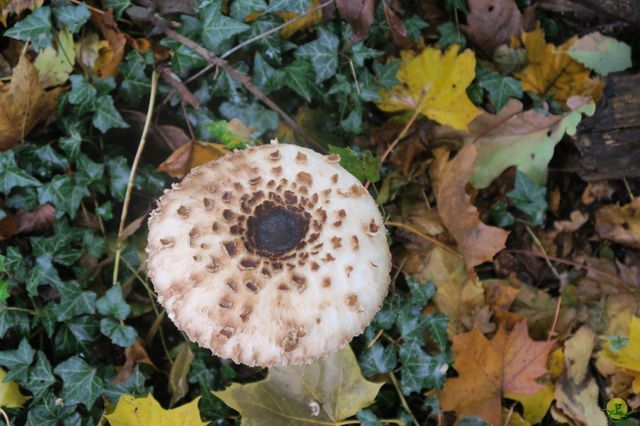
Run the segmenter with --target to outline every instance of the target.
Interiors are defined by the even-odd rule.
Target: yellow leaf
[[[213,393],[242,415],[242,426],[265,425],[311,426],[334,425],[343,420],[354,415],[361,409],[373,403],[376,396],[383,383],[370,382],[364,379],[351,349],[348,345],[345,349],[318,360],[312,364],[306,365],[271,368],[266,379],[258,382],[246,384],[233,384],[223,391]]]
[[[640,389],[640,317],[633,316],[629,324],[629,329],[627,346],[622,349],[615,351],[611,348],[611,342],[607,342],[603,350],[602,355],[616,366],[632,371],[635,378],[633,385],[634,389]]]
[[[11,408],[20,407],[30,398],[21,394],[19,387],[15,382],[11,381],[5,383],[4,379],[6,375],[6,371],[0,368],[0,407],[4,407]]]
[[[24,138],[36,124],[45,120],[55,109],[57,98],[61,91],[60,87],[46,92],[39,82],[38,71],[26,57],[22,56],[13,71],[11,83],[0,87],[0,151],[10,149],[24,139]]]
[[[297,32],[311,27],[322,21],[322,8],[310,13],[308,11],[305,16],[300,19],[285,26],[281,31],[281,36],[286,39],[287,39]],[[276,12],[276,15],[286,21],[293,19],[299,16],[298,14],[291,12]],[[308,10],[310,10],[320,5],[320,0],[313,0],[309,5]]]
[[[521,82],[523,91],[527,91],[549,97],[562,104],[570,97],[575,95],[590,96],[597,102],[602,96],[604,84],[602,80],[590,78],[591,71],[572,58],[566,53],[575,41],[575,37],[570,39],[562,45],[557,47],[551,43],[547,44],[543,30],[539,27],[531,32],[523,32],[522,39],[526,51],[528,66],[521,71],[514,74]],[[520,43],[516,40],[513,47],[520,47]]]
[[[401,64],[396,77],[402,84],[383,92],[383,100],[377,103],[378,107],[386,111],[418,110],[426,116],[442,124],[448,125],[459,130],[466,130],[468,123],[480,114],[480,110],[474,106],[466,94],[466,90],[475,77],[475,70],[476,60],[474,54],[470,49],[458,55],[459,45],[453,45],[444,54],[437,48],[427,47],[417,56],[409,51],[403,51]]]
[[[39,75],[40,82],[44,88],[47,88],[65,83],[73,69],[75,62],[75,52],[73,39],[72,35],[66,28],[58,33],[57,42],[57,48],[50,46],[40,51],[34,63]]]
[[[109,414],[105,415],[111,426],[127,426],[150,425],[177,426],[203,426],[207,424],[202,422],[200,416],[198,406],[199,397],[189,403],[170,410],[164,410],[151,394],[143,398],[136,398],[130,395],[125,395],[121,396],[114,410]]]

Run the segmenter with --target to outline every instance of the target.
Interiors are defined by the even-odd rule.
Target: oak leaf
[[[242,426],[263,425],[276,425],[285,424],[291,426],[335,425],[373,403],[376,396],[383,383],[370,382],[364,379],[351,348],[348,346],[344,349],[306,365],[271,368],[266,379],[258,382],[246,384],[233,384],[223,391],[213,393],[242,415]]]
[[[470,12],[467,18],[467,25],[461,27],[470,40],[479,47],[491,58],[497,47],[510,42],[512,35],[518,35],[522,29],[522,15],[517,5],[514,0],[468,0]]]
[[[546,365],[552,342],[535,342],[529,338],[526,321],[522,321],[508,335],[503,327],[500,327],[494,337],[489,341],[477,328],[468,333],[458,335],[453,338],[454,367],[460,376],[448,379],[440,398],[443,411],[454,411],[461,417],[468,415],[476,415],[496,425],[500,424],[502,399],[506,393],[533,394],[544,387],[535,380],[548,371]]]
[[[136,398],[130,395],[122,395],[119,399],[117,404],[113,410],[105,416],[111,426],[152,425],[175,426],[203,426],[207,424],[201,421],[198,407],[199,397],[187,404],[182,405],[174,409],[166,410],[159,404],[151,394],[143,398]]]
[[[57,98],[61,92],[61,88],[45,91],[40,83],[37,68],[23,55],[13,70],[11,83],[0,86],[0,151],[8,150],[23,140],[26,135],[39,123],[45,120],[54,112]]]
[[[467,96],[466,90],[475,77],[475,70],[476,60],[473,52],[467,49],[459,55],[459,45],[453,45],[444,54],[438,48],[428,47],[417,55],[410,51],[402,51],[401,56],[401,63],[396,77],[402,84],[382,92],[383,100],[377,103],[378,107],[385,111],[391,112],[409,110],[416,110],[439,123],[448,125],[456,129],[465,130],[469,122],[480,114],[480,110],[474,106]]]
[[[572,96],[588,96],[597,101],[602,97],[604,85],[603,80],[590,78],[591,71],[566,53],[577,39],[573,37],[560,46],[546,43],[543,30],[539,27],[533,31],[522,33],[522,43],[526,50],[528,66],[514,75],[521,81],[523,90],[551,98],[560,103],[564,103]],[[514,40],[513,47],[520,47],[520,41]]]
[[[596,214],[596,229],[601,238],[607,239],[621,244],[636,248],[640,248],[640,197],[636,197],[631,203],[622,206],[618,205],[606,205],[600,208]]]
[[[467,268],[472,268],[487,261],[491,261],[496,253],[504,248],[509,232],[496,227],[489,226],[481,222],[477,208],[472,204],[469,196],[466,192],[465,188],[473,171],[473,165],[476,158],[476,147],[472,144],[468,144],[459,151],[453,160],[447,161],[448,155],[442,155],[437,158],[431,170],[434,192],[437,202],[437,209],[443,223],[456,241],[460,252],[464,257]]]

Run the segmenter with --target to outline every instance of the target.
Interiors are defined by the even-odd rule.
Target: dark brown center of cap
[[[289,207],[278,205],[267,201],[256,207],[253,215],[247,220],[248,236],[248,242],[250,247],[258,254],[262,256],[279,256],[292,250],[302,242],[306,234],[309,227],[309,215]]]

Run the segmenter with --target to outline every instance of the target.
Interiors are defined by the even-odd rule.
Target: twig
[[[120,221],[118,234],[117,238],[114,265],[112,284],[115,285],[118,280],[119,267],[122,245],[121,236],[124,230],[135,177],[139,162],[146,143],[146,139],[151,123],[157,89],[158,83],[158,73],[154,70],[152,74],[151,90],[148,109],[141,137],[139,144],[132,166],[128,182],[122,211]]]
[[[177,75],[173,72],[169,66],[165,65],[159,67],[158,71],[165,81],[171,85],[174,89],[172,92],[172,94],[177,91],[180,95],[182,99],[183,103],[186,103],[197,109],[200,105],[198,98],[191,92]]]
[[[627,179],[623,177],[623,181],[624,185],[629,197],[631,202],[633,202],[634,198],[635,198],[628,181]]]
[[[176,32],[169,27],[166,21],[150,14],[147,19],[157,27],[168,37],[181,43],[207,60],[211,65],[219,67],[235,80],[239,82],[251,93],[258,99],[274,111],[291,127],[294,132],[308,144],[323,153],[327,152],[325,148],[312,137],[303,130],[289,115],[252,83],[250,78],[231,67],[228,62],[222,59],[192,40]]]
[[[389,375],[394,386],[395,387],[402,405],[406,412],[410,415],[415,426],[420,426],[420,425],[415,417],[408,404],[401,390],[396,377],[393,372],[390,372]]]
[[[462,257],[462,255],[453,249],[449,247],[445,244],[432,237],[428,235],[423,233],[416,228],[410,225],[399,222],[391,221],[387,221],[385,225],[399,228],[404,229],[437,246],[459,257]]]
[[[0,413],[4,419],[5,422],[7,426],[11,426],[11,423],[9,418],[7,414],[4,410],[5,409],[0,408]]]

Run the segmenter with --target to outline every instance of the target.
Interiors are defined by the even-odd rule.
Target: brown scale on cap
[[[170,317],[191,338],[220,356],[251,365],[296,364],[309,361],[339,348],[364,329],[381,304],[387,289],[390,258],[384,232],[380,233],[382,220],[375,203],[362,185],[339,165],[340,155],[323,156],[305,148],[276,144],[248,148],[197,168],[163,196],[149,222],[149,274]],[[342,318],[324,317],[323,310],[340,309]],[[354,230],[353,223],[364,224]],[[175,218],[164,226],[164,220]]]

